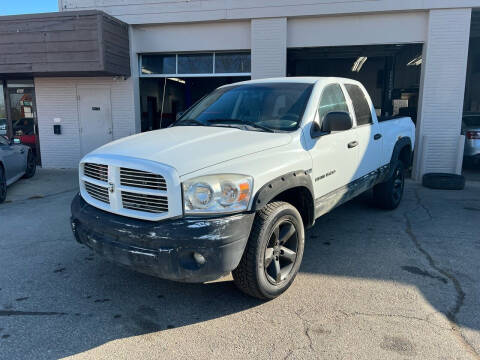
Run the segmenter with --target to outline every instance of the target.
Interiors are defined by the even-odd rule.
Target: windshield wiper
[[[246,120],[234,119],[209,119],[211,120],[206,120],[207,123],[217,124],[218,123],[231,123],[245,125],[253,127],[268,132],[275,132],[275,130],[271,128],[261,125],[251,121]]]
[[[187,119],[183,120],[177,121],[172,124],[174,126],[190,125],[203,126],[207,126],[207,125],[197,120],[193,119]]]

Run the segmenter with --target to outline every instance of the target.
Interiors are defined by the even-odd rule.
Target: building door
[[[82,156],[99,147],[113,140],[112,135],[113,131],[111,111],[110,89],[105,87],[79,87],[77,92],[78,98],[79,119],[81,143],[81,148]]]

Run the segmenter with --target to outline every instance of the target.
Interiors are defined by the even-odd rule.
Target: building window
[[[251,57],[250,53],[215,53],[215,73],[251,73]]]
[[[141,70],[141,74],[169,74],[176,73],[176,55],[142,55]]]
[[[213,72],[213,54],[206,54],[197,53],[193,54],[178,54],[178,74],[207,74]]]
[[[251,57],[250,52],[220,52],[198,53],[166,54],[140,54],[140,73],[142,77],[150,77],[181,76],[183,77],[203,75],[208,76],[246,76],[250,75],[251,69]]]

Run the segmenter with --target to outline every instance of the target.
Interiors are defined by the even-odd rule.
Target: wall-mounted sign
[[[16,91],[17,94],[23,94],[24,93],[24,89],[22,88],[17,88]]]
[[[92,107],[92,110],[95,111],[100,111],[100,107]]]

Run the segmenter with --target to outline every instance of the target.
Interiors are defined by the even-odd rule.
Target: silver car
[[[0,204],[5,200],[8,186],[22,177],[29,178],[34,176],[36,169],[36,161],[31,149],[27,146],[20,144],[15,141],[9,141],[5,136],[0,136]]]
[[[473,163],[477,165],[480,161],[480,113],[476,114],[464,114],[462,121],[462,132],[465,136],[464,159]]]

